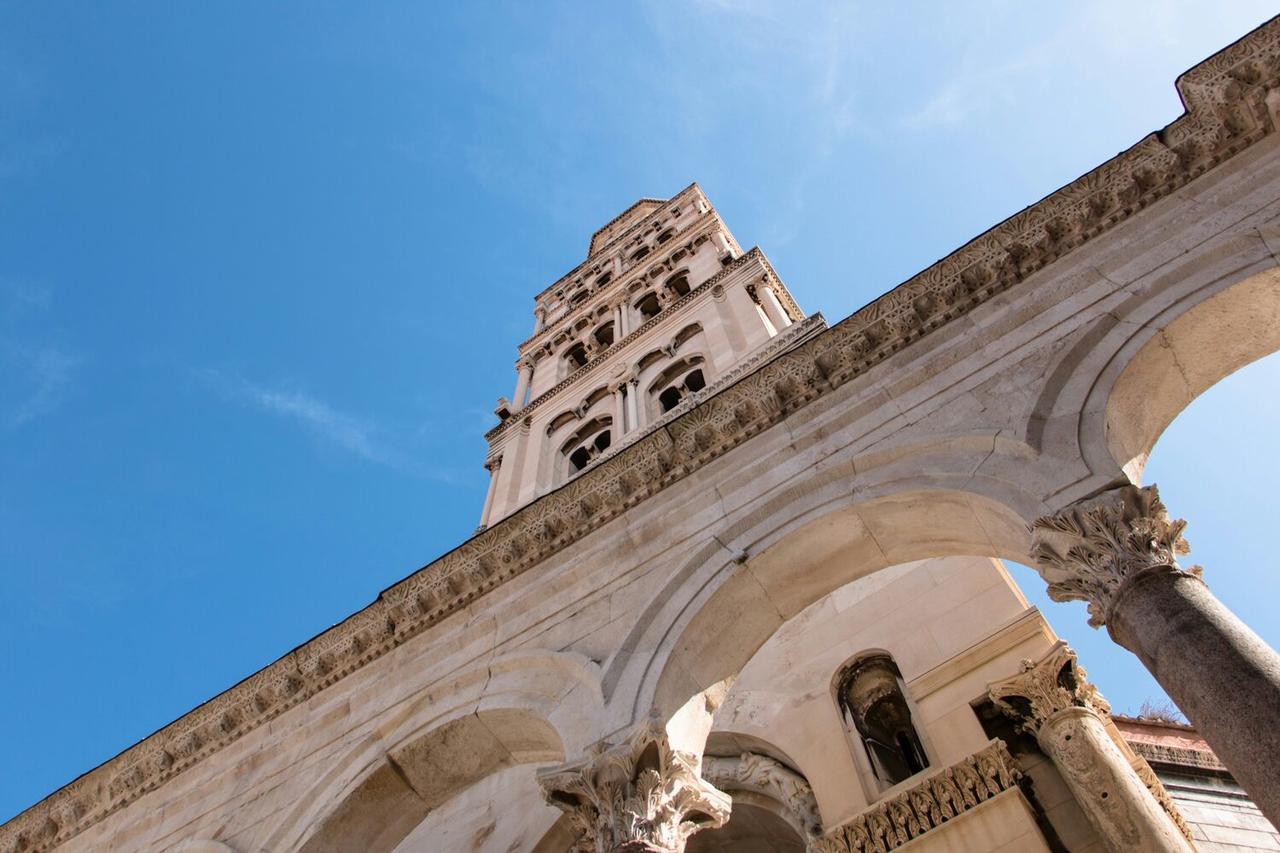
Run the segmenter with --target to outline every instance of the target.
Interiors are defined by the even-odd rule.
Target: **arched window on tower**
[[[703,360],[701,356],[693,356],[668,367],[650,387],[650,393],[656,398],[660,413],[669,412],[694,393],[706,387],[706,382],[703,370]]]
[[[655,293],[648,292],[634,303],[636,309],[641,315],[643,320],[647,320],[661,313],[662,307]]]
[[[584,365],[589,361],[585,346],[580,341],[569,347],[564,354],[564,358],[568,366],[568,372],[571,373]]]
[[[671,229],[667,229],[660,233],[656,239],[656,243],[659,245],[664,244],[674,236],[674,231]]]
[[[630,260],[634,263],[640,261],[650,253],[650,248],[647,246],[643,246],[632,254]]]
[[[612,322],[608,322],[596,329],[593,336],[598,346],[602,349],[606,348],[612,345],[614,341],[614,326]]]
[[[566,477],[570,477],[589,466],[592,462],[603,454],[611,445],[611,419],[607,417],[595,419],[578,430],[561,448],[561,452],[567,461]]]
[[[889,654],[877,653],[857,659],[841,672],[836,683],[836,696],[843,718],[859,739],[872,774],[881,790],[891,787],[924,770],[929,764],[903,690],[900,671]]]
[[[691,288],[687,272],[682,271],[668,279],[665,286],[677,298],[681,297],[689,293]]]

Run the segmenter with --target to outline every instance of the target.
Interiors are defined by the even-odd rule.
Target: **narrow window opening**
[[[648,246],[644,246],[631,255],[631,262],[637,262],[641,260],[651,252]]]
[[[656,239],[656,243],[660,245],[665,243],[673,237],[674,233],[671,229],[667,229],[660,234]]]
[[[691,392],[696,392],[702,390],[706,385],[701,369],[692,371],[685,379],[685,387]]]
[[[684,296],[690,292],[690,284],[687,274],[681,274],[668,281],[666,286],[678,297]]]
[[[647,320],[661,313],[661,305],[656,295],[652,293],[648,293],[635,304],[636,309],[640,312],[643,318]]]
[[[673,386],[664,390],[659,396],[659,401],[662,408],[663,412],[669,412],[678,405],[681,399],[681,394],[677,387]]]
[[[852,664],[840,677],[837,696],[844,718],[851,723],[862,744],[873,774],[883,788],[891,787],[922,771],[929,765],[901,685],[901,676],[892,658],[886,655],[874,655]]]
[[[575,471],[580,471],[591,461],[591,454],[587,447],[580,447],[570,455],[570,461]]]
[[[614,328],[612,322],[604,325],[594,333],[594,337],[597,343],[602,347],[607,347],[612,345],[614,341]]]
[[[565,357],[573,368],[579,368],[585,365],[588,361],[588,357],[584,346],[580,342],[566,351]]]

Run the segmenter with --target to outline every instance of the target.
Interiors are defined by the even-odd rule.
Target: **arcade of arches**
[[[0,827],[0,851],[89,850],[356,851],[892,851],[1162,851],[1280,849],[1280,658],[1215,597],[1197,568],[1183,567],[1183,526],[1140,478],[1158,436],[1192,400],[1229,373],[1280,348],[1280,22],[1273,21],[1180,77],[1185,115],[837,324],[803,313],[760,249],[744,251],[696,183],[668,199],[642,199],[595,233],[587,259],[536,297],[534,334],[519,346],[516,392],[487,436],[491,479],[478,533],[354,615]],[[1011,580],[1002,559],[1035,566],[1055,599],[1087,601],[1090,621],[1145,664],[1195,728],[1114,716],[1079,659]]]

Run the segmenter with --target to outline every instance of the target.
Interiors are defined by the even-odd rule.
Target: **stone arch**
[[[766,812],[789,827],[791,832],[774,833],[783,836],[781,848],[804,849],[804,840],[821,834],[821,821],[817,801],[808,780],[796,762],[779,746],[758,736],[716,728],[708,736],[703,758],[702,776],[732,798],[734,810],[743,805]],[[714,844],[706,844],[711,838],[703,838],[703,849],[735,849],[732,845],[742,838],[756,837],[776,822],[768,820],[740,821],[735,825],[732,813],[729,824],[710,834],[718,837]]]
[[[495,772],[518,765],[555,763],[583,745],[575,741],[571,722],[576,712],[601,706],[598,665],[574,653],[534,652],[500,656],[453,679],[439,691],[426,691],[331,763],[264,844],[264,849],[312,852],[350,850],[373,853],[392,851],[436,806]],[[452,704],[440,706],[442,696]]]
[[[501,769],[524,763],[548,763],[561,760],[565,752],[555,728],[540,714],[525,708],[486,708],[435,721],[387,748],[367,742],[357,749],[354,760],[361,765],[355,776],[337,791],[329,808],[301,833],[303,837],[289,848],[305,853],[337,853],[356,849],[364,853],[389,853],[435,808],[472,784]]]
[[[1280,268],[1273,268],[1250,276],[1191,307],[1143,343],[1130,358],[1110,388],[1102,414],[1102,429],[1109,455],[1137,482],[1155,442],[1174,419],[1198,396],[1235,371],[1280,349]]]
[[[731,680],[785,621],[832,591],[883,568],[930,557],[954,555],[1003,557],[1026,563],[1029,540],[1025,523],[1043,506],[1038,499],[1017,491],[1014,485],[975,476],[969,460],[966,473],[870,482],[856,495],[850,493],[847,470],[835,470],[807,484],[773,500],[692,553],[641,618],[606,671],[605,692],[610,703],[632,701],[631,714],[636,720],[651,712],[669,716],[692,697]]]
[[[1139,482],[1147,456],[1162,432],[1182,410],[1209,387],[1244,366],[1280,349],[1280,272],[1264,241],[1255,234],[1236,237],[1185,258],[1163,270],[1158,277],[1123,291],[1118,302],[1077,333],[1073,342],[1050,367],[1026,428],[1027,444],[1061,459],[1080,459],[1082,475],[1094,478],[1091,488],[1102,488],[1123,473]]]

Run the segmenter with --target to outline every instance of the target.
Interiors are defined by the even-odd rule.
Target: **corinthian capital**
[[[1032,554],[1038,571],[1047,583],[1050,598],[1056,601],[1087,600],[1091,626],[1099,627],[1107,623],[1116,594],[1125,581],[1151,568],[1182,572],[1175,557],[1190,551],[1182,533],[1187,523],[1180,519],[1170,519],[1154,485],[1146,487],[1126,485],[1075,503],[1055,515],[1042,517],[1032,524],[1033,544]],[[1200,567],[1193,567],[1189,572],[1198,576]]]
[[[578,850],[596,853],[681,853],[689,837],[700,829],[721,827],[729,818],[731,799],[699,776],[697,756],[671,748],[662,725],[652,722],[640,727],[622,742],[597,744],[583,759],[539,772],[539,780],[549,803],[568,813],[579,836]]]
[[[989,685],[988,695],[995,706],[1017,723],[1019,728],[1031,735],[1037,735],[1045,722],[1057,713],[1073,707],[1085,708],[1104,715],[1110,712],[1109,705],[1087,678],[1087,672],[1079,665],[1076,653],[1063,641],[1059,641],[1038,661],[1024,660],[1019,674],[1011,678]]]

